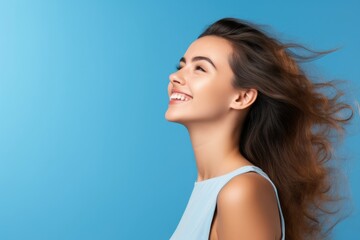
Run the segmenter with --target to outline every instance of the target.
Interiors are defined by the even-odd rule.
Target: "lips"
[[[172,89],[171,94],[174,93],[178,93],[183,94],[192,99],[193,97],[189,94],[181,91],[177,89]]]

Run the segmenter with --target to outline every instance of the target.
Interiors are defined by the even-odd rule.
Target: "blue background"
[[[194,1],[133,1],[129,3],[117,1],[40,1],[13,1],[0,1],[0,232],[0,240],[17,239],[169,239],[183,213],[197,175],[191,143],[186,130],[182,125],[165,121],[164,117],[168,104],[167,87],[168,77],[189,45],[207,25],[223,17],[237,17],[268,25],[284,40],[295,40],[319,51],[341,46],[341,49],[316,61],[309,70],[328,79],[338,78],[349,80],[345,87],[349,101],[356,107],[355,99],[359,100],[360,78],[359,58],[360,54],[359,5],[358,1]],[[358,185],[360,181],[360,147],[359,110],[354,120],[347,128],[347,136],[336,153],[348,159],[341,164],[349,181],[352,215],[336,226],[333,235],[335,239],[355,239],[360,234],[360,189]]]

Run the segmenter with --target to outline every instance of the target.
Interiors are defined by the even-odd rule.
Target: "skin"
[[[230,84],[234,76],[229,64],[229,60],[233,50],[230,43],[225,39],[215,36],[206,36],[194,41],[189,47],[179,64],[181,69],[169,75],[168,94],[170,98],[173,87],[194,97],[189,101],[169,105],[164,117],[169,121],[176,122],[185,126],[189,133],[195,156],[198,173],[197,181],[201,181],[226,174],[240,167],[252,164],[238,151],[239,137],[244,119],[252,103],[257,99],[257,89],[236,89]],[[210,232],[210,240],[230,240],[234,239],[257,240],[280,239],[281,233],[279,213],[274,189],[268,181],[257,173],[249,172],[234,177],[222,188],[218,195],[216,208]],[[215,66],[205,60],[191,61],[195,56],[203,56],[209,58]]]

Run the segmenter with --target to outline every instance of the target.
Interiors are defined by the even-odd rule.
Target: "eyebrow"
[[[217,69],[215,65],[210,58],[203,56],[197,56],[193,57],[191,61],[193,62],[198,61],[204,60],[208,62],[216,69]],[[181,57],[180,62],[182,62],[186,63],[186,59],[183,57]]]

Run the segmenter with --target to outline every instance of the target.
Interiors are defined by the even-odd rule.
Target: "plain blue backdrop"
[[[164,115],[168,105],[167,86],[169,81],[168,77],[189,45],[207,25],[223,17],[236,17],[271,26],[281,39],[297,41],[317,50],[341,47],[341,49],[314,62],[312,72],[330,79],[348,79],[346,89],[348,98],[354,106],[359,98],[360,80],[359,59],[360,53],[359,2],[355,1],[200,1],[107,1],[45,0],[19,1],[0,1],[0,240],[28,240],[163,239],[169,239],[183,213],[197,175],[191,143],[186,129],[181,125],[165,121]],[[358,185],[360,181],[360,144],[359,113],[358,109],[355,119],[347,129],[347,136],[338,149],[337,154],[348,159],[342,165],[349,180],[351,200],[348,204],[353,206],[353,214],[334,228],[334,239],[356,239],[360,232],[360,189]]]

